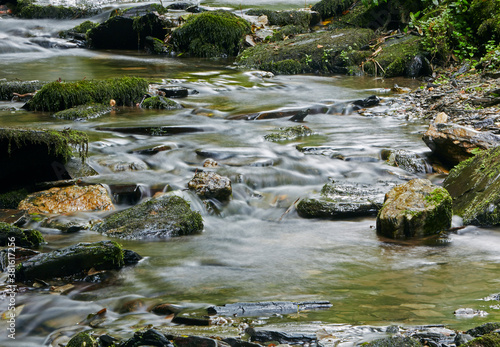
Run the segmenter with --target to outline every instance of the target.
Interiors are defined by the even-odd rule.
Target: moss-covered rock
[[[169,110],[174,109],[179,109],[183,108],[182,105],[173,100],[166,98],[162,96],[154,96],[144,100],[141,105],[142,108],[157,109],[165,109]]]
[[[0,178],[1,182],[8,182],[8,186],[0,186],[0,191],[5,191],[10,190],[18,186],[26,186],[38,182],[65,179],[69,178],[65,170],[60,169],[72,157],[74,147],[78,149],[80,157],[84,159],[87,154],[88,138],[86,134],[80,131],[68,130],[59,131],[53,130],[35,130],[2,128],[0,132]]]
[[[435,235],[442,231],[446,230],[451,226],[452,210],[452,200],[450,195],[444,188],[436,186],[426,179],[414,179],[405,184],[397,186],[387,193],[385,199],[384,204],[378,214],[376,223],[377,233],[383,236],[395,239],[402,239]]]
[[[497,179],[500,174],[500,147],[496,147],[488,150],[481,151],[473,157],[467,160],[462,162],[451,170],[449,175],[445,180],[443,185],[450,193],[453,199],[453,207],[454,213],[462,217],[464,224],[485,225],[496,225],[500,224],[500,186]]]
[[[347,11],[354,1],[352,0],[322,0],[312,6],[312,10],[320,13],[321,18],[325,19],[336,16],[342,16],[343,12]]]
[[[342,183],[336,182],[332,182],[324,185],[319,195],[314,195],[300,200],[296,207],[299,216],[306,218],[316,218],[335,219],[348,218],[371,215],[375,215],[382,206],[385,192],[381,187],[371,186],[346,182]]]
[[[78,38],[81,39],[86,39],[86,33],[90,30],[98,26],[100,24],[87,20],[76,26],[71,29],[66,30],[59,32],[59,36],[63,38],[72,37]]]
[[[100,10],[88,7],[71,7],[48,5],[45,6],[36,4],[31,0],[18,0],[15,13],[18,17],[30,19],[41,19],[45,18],[60,19],[72,19],[92,16],[98,14]]]
[[[194,56],[205,57],[236,56],[241,49],[243,40],[245,35],[250,33],[250,24],[245,20],[229,12],[217,10],[217,11],[204,12],[200,14],[191,16],[187,19],[186,23],[172,32],[171,39],[171,43],[176,51],[189,53]]]
[[[271,25],[283,26],[292,25],[300,27],[308,27],[311,25],[316,24],[311,22],[313,17],[310,11],[303,11],[299,10],[291,11],[276,11],[264,9],[251,9],[246,12],[247,15],[258,16],[266,15],[268,19],[268,23]]]
[[[389,337],[373,341],[363,344],[364,347],[421,347],[423,346],[420,341],[410,337],[398,336]]]
[[[496,330],[500,329],[500,322],[489,322],[482,325],[468,330],[466,333],[474,337],[478,337],[483,335],[488,334]]]
[[[42,235],[39,231],[28,229],[30,230],[21,229],[4,222],[0,222],[0,246],[6,246],[12,243],[12,238],[14,238],[14,243],[16,247],[20,247],[35,248],[39,246],[43,243],[46,243]]]
[[[218,174],[211,172],[198,172],[188,183],[188,188],[196,192],[199,197],[203,199],[209,199],[213,198],[221,201],[225,201],[229,200],[232,194],[231,180],[227,177],[218,175]]]
[[[0,80],[0,100],[11,100],[15,93],[22,94],[33,93],[37,90],[41,89],[46,82],[41,82],[36,80],[32,81],[12,81]]]
[[[87,38],[89,47],[97,49],[135,49],[139,48],[140,42],[139,44],[138,36],[133,26],[133,19],[119,16],[115,16],[110,18],[106,21],[95,27],[90,29],[87,33]]]
[[[264,139],[268,141],[275,142],[281,141],[292,140],[302,137],[313,135],[313,131],[309,127],[302,125],[298,125],[298,126],[279,128],[278,131],[264,136]]]
[[[26,197],[29,193],[26,189],[22,188],[22,189],[13,190],[3,193],[0,194],[0,209],[17,209],[17,207],[22,200],[26,198]]]
[[[77,121],[86,120],[100,117],[106,114],[111,113],[112,107],[107,105],[101,104],[86,104],[73,107],[72,108],[57,112],[53,116],[56,118]]]
[[[58,214],[82,211],[105,211],[114,209],[113,203],[108,193],[107,189],[100,185],[79,186],[75,185],[66,187],[54,187],[48,190],[34,193],[27,196],[27,198],[20,202],[18,209],[28,211],[29,213],[52,214]]]
[[[89,332],[81,332],[76,335],[72,337],[68,343],[67,342],[66,347],[98,347],[99,345],[98,341],[91,336]]]
[[[237,63],[241,66],[270,71],[276,74],[318,73],[346,73],[349,65],[357,65],[362,63],[365,55],[358,55],[359,61],[355,61],[356,55],[351,56],[349,61],[345,59],[348,52],[356,51],[367,44],[374,36],[373,30],[365,29],[338,29],[333,31],[323,32],[316,32],[298,35],[285,41],[260,44],[245,50],[237,57]]]
[[[490,333],[479,337],[478,337],[464,344],[460,345],[462,347],[496,347],[500,346],[500,334],[498,333]]]
[[[120,245],[113,241],[102,241],[93,243],[81,243],[62,249],[46,253],[39,254],[19,264],[16,268],[16,280],[21,281],[30,281],[36,279],[50,279],[60,277],[86,274],[90,269],[101,270],[120,269],[124,264],[123,255],[123,251]]]
[[[269,39],[270,42],[281,41],[285,39],[285,38],[289,38],[293,35],[295,35],[305,33],[309,30],[305,27],[303,26],[291,25],[287,25],[285,26],[284,26],[280,29],[274,32],[274,33]]]
[[[95,227],[96,230],[109,236],[131,239],[167,238],[173,236],[187,235],[201,232],[203,228],[203,223],[201,215],[198,212],[192,211],[188,203],[180,197],[169,195],[165,195],[160,197],[147,200],[139,204],[125,210],[117,212],[105,218],[104,221]]]
[[[363,63],[363,70],[372,75],[382,75],[388,77],[402,76],[415,77],[432,73],[432,71],[425,61],[425,57],[418,55],[423,52],[421,45],[421,38],[414,36],[408,35],[399,39],[392,39],[385,42],[382,46],[382,51],[375,57]],[[420,71],[417,71],[411,66],[416,56],[421,60],[423,59],[424,65]]]
[[[61,82],[57,81],[44,85],[26,105],[27,109],[35,111],[44,111],[55,112],[67,109],[76,106],[91,103],[109,104],[110,100],[114,99],[117,105],[134,106],[147,93],[148,83],[145,79],[133,77],[123,77],[103,80],[86,80],[74,82]]]

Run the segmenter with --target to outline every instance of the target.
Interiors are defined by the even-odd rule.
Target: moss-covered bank
[[[61,82],[57,81],[44,85],[25,106],[29,110],[55,112],[67,109],[76,106],[91,103],[109,104],[111,99],[115,100],[118,106],[132,106],[139,102],[147,91],[148,83],[145,79],[134,77],[124,77],[102,80],[86,80],[74,82]]]
[[[218,11],[206,12],[196,15],[190,16],[187,20],[185,24],[173,31],[171,38],[171,43],[175,51],[188,53],[194,56],[205,57],[235,56],[241,50],[244,36],[251,33],[250,25],[246,20],[231,13],[219,10]]]

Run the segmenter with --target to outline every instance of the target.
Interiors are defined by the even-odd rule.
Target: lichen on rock
[[[384,203],[377,216],[376,226],[378,234],[384,236],[395,239],[402,239],[435,235],[447,229],[451,226],[452,209],[452,200],[450,194],[443,188],[435,185],[426,179],[413,179],[407,183],[397,186],[387,193],[385,199]]]

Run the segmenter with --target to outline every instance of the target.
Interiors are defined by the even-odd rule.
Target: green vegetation
[[[36,230],[24,230],[4,222],[0,222],[0,246],[6,246],[11,243],[10,239],[15,238],[14,242],[17,247],[21,247],[36,248],[45,242],[44,238],[40,232]]]
[[[17,209],[18,206],[21,201],[26,198],[28,194],[29,194],[27,190],[23,188],[24,189],[15,190],[0,194],[0,209]]]
[[[274,32],[274,33],[269,39],[269,41],[273,42],[277,41],[281,41],[288,37],[292,35],[300,34],[304,33],[308,31],[308,28],[306,27],[294,25],[286,25],[280,29]]]
[[[325,19],[335,16],[339,16],[349,9],[349,7],[353,4],[354,0],[321,0],[312,7],[312,10],[319,12],[322,18]]]
[[[246,14],[256,16],[266,15],[268,19],[270,25],[274,25],[283,26],[291,25],[308,28],[311,24],[312,17],[310,12],[306,11],[275,11],[263,9],[252,9],[248,11],[247,10]]]
[[[73,146],[77,148],[80,157],[84,160],[88,153],[88,137],[86,133],[79,131],[67,129],[61,131],[51,130],[40,130],[0,128],[0,142],[2,149],[6,143],[6,150],[9,157],[14,151],[24,147],[35,145],[44,145],[47,149],[47,153],[56,157],[64,163],[72,157],[73,151]]]
[[[98,14],[99,10],[89,7],[85,8],[81,7],[73,7],[55,6],[51,5],[45,6],[34,4],[34,0],[19,0],[17,3],[17,7],[15,13],[18,17],[30,19],[40,19],[44,18],[61,19],[72,19],[92,16]]]
[[[160,96],[154,96],[144,100],[141,105],[142,108],[157,109],[179,109],[183,107],[178,103],[170,99]]]
[[[37,90],[42,88],[42,86],[47,82],[33,81],[12,81],[0,80],[0,100],[10,100],[14,97],[13,93],[24,94],[29,93],[33,93]]]
[[[184,24],[172,32],[171,40],[174,50],[181,52],[185,52],[198,57],[209,57],[236,56],[242,47],[242,43],[245,35],[250,33],[250,24],[245,20],[228,12],[219,10],[220,11],[206,12],[196,15],[190,16]]]
[[[88,119],[97,118],[101,116],[109,113],[112,111],[112,107],[107,105],[101,104],[86,104],[84,105],[80,105],[72,108],[57,112],[53,116],[56,118],[78,121],[79,120],[84,120]]]
[[[29,110],[55,112],[67,109],[76,106],[91,103],[96,103],[109,104],[110,100],[114,99],[117,105],[133,106],[140,101],[147,90],[149,84],[145,79],[132,77],[124,77],[120,78],[103,80],[86,80],[68,83],[57,81],[44,85],[26,105]]]
[[[98,26],[100,24],[87,20],[78,25],[71,29],[59,32],[59,36],[64,38],[68,36],[72,33],[76,33],[84,35],[90,30]]]
[[[496,347],[500,346],[500,334],[498,333],[489,333],[489,334],[479,337],[476,338],[470,341],[465,344],[461,345],[463,347]]]

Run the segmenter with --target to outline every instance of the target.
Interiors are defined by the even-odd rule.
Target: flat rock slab
[[[260,316],[266,316],[276,314],[291,314],[299,312],[302,310],[313,310],[328,309],[332,307],[331,303],[327,301],[294,302],[283,301],[277,301],[273,302],[240,303],[228,304],[222,306],[213,306],[208,308],[207,310],[210,315],[235,316],[245,317]]]

